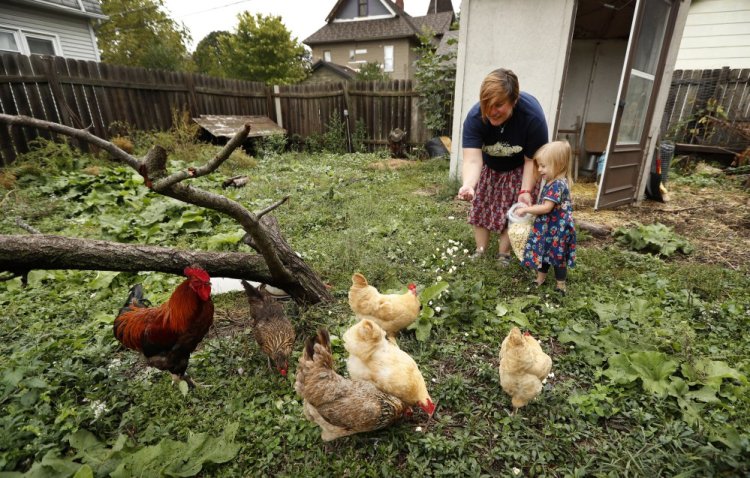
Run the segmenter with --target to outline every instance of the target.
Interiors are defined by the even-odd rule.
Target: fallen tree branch
[[[0,123],[43,129],[67,135],[92,144],[110,153],[114,160],[127,164],[143,176],[145,185],[157,193],[194,205],[214,210],[232,218],[242,226],[246,233],[247,241],[262,257],[268,276],[259,281],[284,289],[298,303],[314,303],[333,300],[332,296],[315,272],[293,251],[281,234],[275,221],[263,216],[285,202],[285,198],[257,214],[249,211],[237,202],[221,195],[184,184],[185,180],[206,175],[215,171],[248,136],[251,125],[245,124],[218,154],[201,167],[183,170],[170,174],[167,170],[168,160],[167,151],[158,146],[153,146],[142,160],[137,159],[110,142],[97,137],[87,131],[28,117],[0,114]],[[237,262],[230,266],[211,266],[213,262],[192,257],[187,251],[171,251],[176,259],[167,266],[161,266],[153,261],[140,261],[140,266],[117,270],[143,270],[180,271],[191,262],[201,262],[211,274],[255,280],[259,277],[246,275],[251,270],[257,272],[253,262],[243,268]],[[69,261],[63,265],[60,259],[51,252],[37,251],[40,258],[26,256],[27,263],[41,269],[60,268],[113,270],[107,261],[102,261],[100,257],[71,256],[83,261],[80,267]],[[8,262],[0,266],[12,272],[22,268]],[[113,251],[99,249],[97,253],[105,256]],[[252,256],[241,255],[245,260],[250,261]],[[3,249],[0,254],[6,253],[9,249]],[[5,246],[10,247],[11,242],[6,242]],[[204,252],[191,254],[213,254]],[[33,236],[20,236],[27,239]]]
[[[608,226],[600,225],[580,220],[576,220],[576,225],[581,229],[590,232],[593,236],[598,237],[607,237],[611,236],[612,232],[612,228]]]
[[[23,271],[42,269],[99,270],[133,272],[148,270],[181,275],[186,264],[198,263],[205,268],[210,275],[217,277],[229,277],[256,281],[279,287],[286,284],[280,283],[270,275],[262,257],[258,255],[232,252],[210,252],[183,250],[156,246],[130,244],[43,234],[31,235],[0,235],[0,269],[19,275]]]

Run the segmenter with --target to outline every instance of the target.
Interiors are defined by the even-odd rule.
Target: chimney
[[[395,2],[398,7],[402,10],[404,9],[404,0],[396,0]]]

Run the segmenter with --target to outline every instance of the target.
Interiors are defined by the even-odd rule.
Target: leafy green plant
[[[415,48],[418,58],[415,64],[416,91],[420,93],[419,105],[425,113],[425,122],[428,128],[436,135],[448,134],[450,126],[448,122],[452,109],[454,88],[456,72],[456,50],[452,49],[450,54],[438,54],[435,46],[432,42],[435,33],[427,29],[418,34],[419,45]]]
[[[383,70],[382,65],[376,61],[374,62],[367,62],[361,66],[355,76],[355,80],[360,81],[386,81],[390,80],[390,75]]]
[[[682,237],[677,235],[668,227],[660,223],[645,225],[639,224],[633,228],[627,228],[621,227],[616,229],[613,234],[618,243],[637,251],[654,253],[663,256],[668,257],[677,252],[681,252],[684,254],[690,254],[693,249],[689,242]]]

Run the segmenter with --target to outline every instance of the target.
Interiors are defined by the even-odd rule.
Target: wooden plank
[[[92,102],[95,106],[96,114],[102,130],[97,134],[104,138],[108,138],[111,136],[109,127],[113,120],[112,108],[109,102],[109,97],[106,92],[106,88],[99,85],[91,85]],[[87,61],[81,66],[86,70],[88,78],[101,81],[101,73],[99,69],[99,63],[92,61]]]
[[[14,83],[9,85],[7,92],[8,96],[4,100],[4,107],[7,111],[7,114],[20,115],[30,115],[30,110],[24,92],[24,85],[19,83]],[[28,144],[36,135],[35,131],[31,128],[26,128],[15,126],[11,126],[11,132],[17,153],[22,154],[29,151]],[[22,55],[14,54],[10,54],[2,56],[2,70],[0,73],[5,73],[9,75],[19,75],[18,58]]]
[[[248,137],[259,137],[274,134],[283,133],[286,131],[266,116],[247,116],[225,115],[202,115],[192,120],[216,137],[231,138],[248,122],[251,124],[251,130]]]
[[[37,83],[33,82],[24,84],[29,106],[30,116],[39,119],[48,120]],[[28,56],[19,56],[18,61],[19,70],[22,76],[26,76],[30,78],[34,77],[34,70]],[[46,139],[52,139],[50,132],[46,130],[35,130],[36,136],[41,136]]]
[[[5,125],[0,125],[0,164],[7,166],[16,160],[16,151],[14,146],[16,134],[12,127]],[[0,82],[0,111],[4,114],[16,114],[16,112],[12,96],[10,83]],[[5,58],[9,54],[0,54],[0,78],[6,76],[6,71],[4,66]]]

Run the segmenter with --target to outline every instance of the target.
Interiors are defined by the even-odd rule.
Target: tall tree
[[[221,50],[232,60],[224,63],[229,77],[240,79],[264,82],[268,84],[288,84],[301,81],[307,76],[309,69],[309,55],[306,49],[293,38],[279,16],[257,14],[253,15],[248,12],[244,12],[238,15],[238,25],[235,34],[220,38]]]
[[[102,0],[102,11],[110,18],[99,27],[97,34],[99,47],[104,62],[128,66],[165,69],[173,71],[191,69],[186,46],[191,37],[185,25],[178,24],[159,8],[163,6],[163,0]]]
[[[192,57],[198,72],[217,77],[223,77],[227,76],[225,65],[228,59],[223,53],[221,46],[220,38],[226,36],[232,35],[226,31],[213,31],[204,37],[197,45]]]

